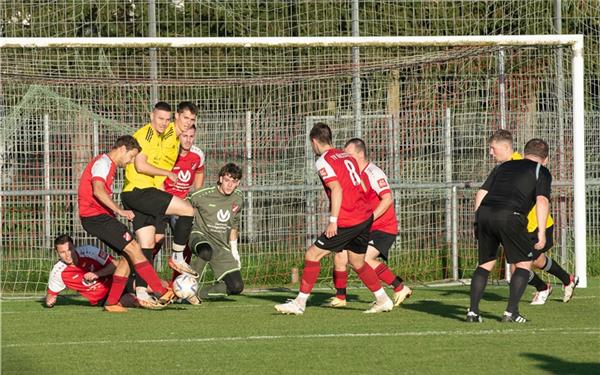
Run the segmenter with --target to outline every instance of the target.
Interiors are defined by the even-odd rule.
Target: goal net
[[[472,233],[474,193],[494,166],[485,141],[493,131],[503,127],[514,133],[516,150],[522,151],[524,143],[533,136],[548,140],[551,152],[549,166],[554,178],[551,208],[556,224],[552,256],[571,272],[575,271],[576,224],[586,226],[577,216],[577,182],[577,128],[574,124],[574,81],[571,42],[496,42],[490,37],[475,42],[382,43],[390,38],[337,38],[345,43],[326,43],[315,37],[310,44],[294,39],[272,44],[272,39],[250,38],[234,44],[217,39],[171,39],[169,43],[144,40],[77,39],[48,46],[48,39],[31,46],[5,41],[0,50],[1,88],[0,122],[1,206],[1,285],[3,295],[44,292],[50,267],[56,259],[52,240],[59,234],[70,233],[78,243],[105,247],[83,231],[78,218],[76,190],[84,166],[97,154],[109,149],[118,135],[130,134],[149,121],[149,113],[156,99],[168,102],[193,101],[199,105],[196,145],[206,152],[206,185],[214,185],[219,168],[228,161],[240,164],[244,171],[241,187],[245,195],[240,244],[242,275],[248,287],[293,286],[296,269],[302,269],[304,250],[326,226],[329,208],[314,168],[314,159],[306,134],[315,122],[329,123],[334,132],[334,144],[340,148],[350,137],[361,136],[366,142],[371,160],[388,174],[393,190],[400,231],[388,262],[391,269],[412,284],[469,278],[477,263],[476,243]],[[319,285],[331,286],[331,259],[323,262]],[[163,255],[156,262],[158,270],[168,274]],[[121,171],[115,185],[115,201],[122,186]],[[500,267],[493,274],[499,279],[505,277]]]

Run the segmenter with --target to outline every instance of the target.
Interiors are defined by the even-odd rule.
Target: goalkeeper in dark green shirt
[[[239,226],[243,204],[243,194],[238,188],[242,174],[241,168],[233,163],[227,163],[219,172],[217,185],[195,191],[188,197],[194,209],[194,222],[189,242],[190,250],[197,256],[191,266],[201,275],[207,264],[211,267],[216,281],[213,285],[201,288],[197,294],[200,299],[241,293],[244,287],[240,271],[240,257],[238,253],[237,244]]]

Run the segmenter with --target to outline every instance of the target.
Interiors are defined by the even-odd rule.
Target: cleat
[[[187,303],[189,303],[191,305],[201,305],[202,301],[196,296],[195,295],[186,299]]]
[[[475,312],[468,310],[466,318],[466,322],[473,323],[480,323],[483,321],[480,315],[475,313]]]
[[[403,287],[400,291],[396,292],[394,292],[393,298],[394,306],[398,306],[401,304],[408,298],[412,295],[412,291],[409,287],[405,286],[403,286]]]
[[[336,296],[329,298],[326,302],[322,304],[323,307],[340,308],[346,307],[347,303],[346,299],[341,299]]]
[[[169,258],[168,261],[168,266],[172,269],[182,274],[187,274],[195,278],[199,278],[199,274],[189,265],[185,262],[176,262],[173,258]]]
[[[577,276],[571,275],[570,278],[570,282],[567,286],[563,286],[564,291],[563,302],[567,303],[568,302],[570,301],[574,293],[574,291],[579,282],[579,277]]]
[[[527,319],[517,313],[518,314],[514,315],[511,313],[505,311],[502,317],[501,322],[510,323],[526,323]]]
[[[138,299],[137,301],[140,307],[146,309],[155,310],[159,310],[164,309],[167,305],[162,303],[154,297],[150,295],[150,298],[146,299]]]
[[[363,313],[368,314],[373,314],[383,312],[388,312],[393,310],[394,304],[392,300],[388,298],[387,299],[387,300],[382,303],[377,301],[375,301],[369,309],[364,311]]]
[[[172,289],[171,288],[167,288],[167,290],[159,299],[159,303],[160,303],[166,306],[167,305],[176,299],[176,297]]]
[[[121,303],[118,303],[114,305],[106,305],[103,307],[104,311],[112,313],[123,313],[128,311],[128,309],[122,306]]]
[[[294,299],[289,299],[286,303],[282,304],[279,304],[274,306],[277,311],[283,314],[290,315],[302,315],[304,312],[304,308],[299,305]]]
[[[545,304],[546,301],[549,296],[552,292],[552,285],[548,283],[547,285],[547,289],[542,291],[536,291],[532,300],[531,305],[541,305]]]

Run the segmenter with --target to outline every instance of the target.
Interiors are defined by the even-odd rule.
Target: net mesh
[[[362,117],[354,117],[355,94],[352,85],[357,66],[352,64],[352,48],[307,48],[228,48],[158,49],[157,56],[158,75],[151,79],[148,48],[110,48],[0,49],[3,100],[2,125],[2,292],[6,294],[44,292],[48,271],[55,257],[52,248],[52,238],[61,233],[71,233],[79,244],[100,244],[85,234],[79,222],[75,195],[80,173],[95,154],[108,150],[118,135],[130,134],[149,120],[152,90],[157,89],[159,99],[175,104],[188,99],[200,106],[196,144],[207,153],[206,184],[214,184],[219,167],[233,160],[244,170],[242,185],[246,198],[241,231],[242,275],[249,287],[288,285],[295,268],[302,268],[305,247],[325,228],[328,214],[327,200],[314,170],[314,157],[307,141],[307,130],[319,120],[332,126],[336,146],[360,133],[367,143],[372,161],[386,171],[393,188],[400,233],[390,256],[390,267],[407,281],[418,282],[469,277],[477,263],[472,228],[474,191],[493,167],[485,141],[492,131],[504,126],[513,132],[517,151],[533,136],[547,139],[551,148],[550,164],[557,183],[551,207],[557,223],[555,257],[568,270],[573,270],[572,215],[572,151],[570,49],[558,47],[465,47],[361,47],[360,69]],[[454,269],[451,241],[458,243],[458,263]],[[321,285],[330,285],[330,272],[321,272]],[[156,268],[167,273],[163,255]],[[114,190],[120,191],[123,174],[119,174]],[[588,155],[588,163],[598,163],[597,154]],[[322,267],[329,270],[330,259]]]

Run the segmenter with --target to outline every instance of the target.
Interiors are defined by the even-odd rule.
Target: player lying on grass
[[[50,273],[45,301],[47,307],[54,307],[59,293],[66,289],[76,291],[93,305],[102,305],[108,296],[112,280],[112,276],[119,261],[114,259],[104,251],[92,246],[82,246],[75,248],[72,238],[65,234],[57,237],[54,242],[55,248],[60,260],[54,265]],[[133,294],[124,292],[119,301],[123,307],[133,307],[137,305],[136,300]]]
[[[389,253],[398,233],[398,225],[395,213],[393,198],[386,174],[378,167],[368,160],[366,146],[363,140],[358,138],[354,138],[346,142],[344,150],[356,160],[361,174],[365,174],[362,179],[367,182],[367,199],[373,209],[374,220],[371,227],[365,260],[375,271],[380,281],[384,282],[392,287],[394,291],[393,301],[395,306],[399,306],[406,298],[410,297],[412,293],[411,289],[403,284],[403,280],[392,273],[385,263],[381,262],[377,258],[387,261]],[[347,270],[348,256],[347,250],[335,254],[334,263],[333,280],[337,295],[326,302],[325,306],[337,308],[346,306],[346,291],[348,274]]]
[[[188,198],[194,208],[194,222],[189,243],[192,253],[197,256],[192,263],[194,269],[201,275],[207,263],[211,268],[216,280],[214,284],[201,288],[198,292],[198,298],[203,299],[220,296],[240,294],[243,290],[244,286],[240,270],[241,266],[237,245],[238,234],[243,203],[243,194],[238,188],[242,174],[241,168],[233,163],[228,163],[220,169],[216,186],[201,189],[191,194]]]
[[[527,215],[527,231],[531,239],[533,256],[533,266],[538,269],[545,271],[557,277],[563,284],[563,302],[569,302],[573,295],[578,282],[578,277],[567,272],[555,261],[545,254],[553,245],[553,234],[554,222],[552,216],[549,214],[546,224],[546,245],[539,250],[532,247],[537,241],[538,223],[536,213],[536,207],[535,205]],[[500,129],[490,136],[488,142],[490,150],[490,154],[496,162],[501,163],[511,160],[519,160],[523,159],[520,153],[513,151],[513,138],[511,133],[506,130]],[[536,290],[531,305],[543,305],[552,292],[552,284],[544,282],[535,272],[531,271],[529,279],[529,285],[535,286]],[[490,187],[484,184],[477,193],[475,205],[478,206]],[[514,272],[514,265],[512,265],[512,272]]]
[[[320,260],[332,252],[336,253],[348,249],[348,260],[352,267],[369,290],[374,293],[376,301],[365,313],[376,313],[389,311],[393,310],[393,303],[382,288],[375,272],[365,261],[365,255],[368,245],[369,233],[373,219],[373,209],[367,200],[364,182],[361,178],[358,165],[355,159],[347,153],[333,147],[331,129],[325,123],[316,123],[311,130],[309,136],[314,153],[319,156],[316,162],[316,168],[330,202],[330,212],[329,223],[326,229],[308,249],[305,254],[305,260],[299,292],[296,298],[285,303],[275,305],[275,309],[282,314],[292,314],[299,315],[304,313],[307,301],[320,273]]]

